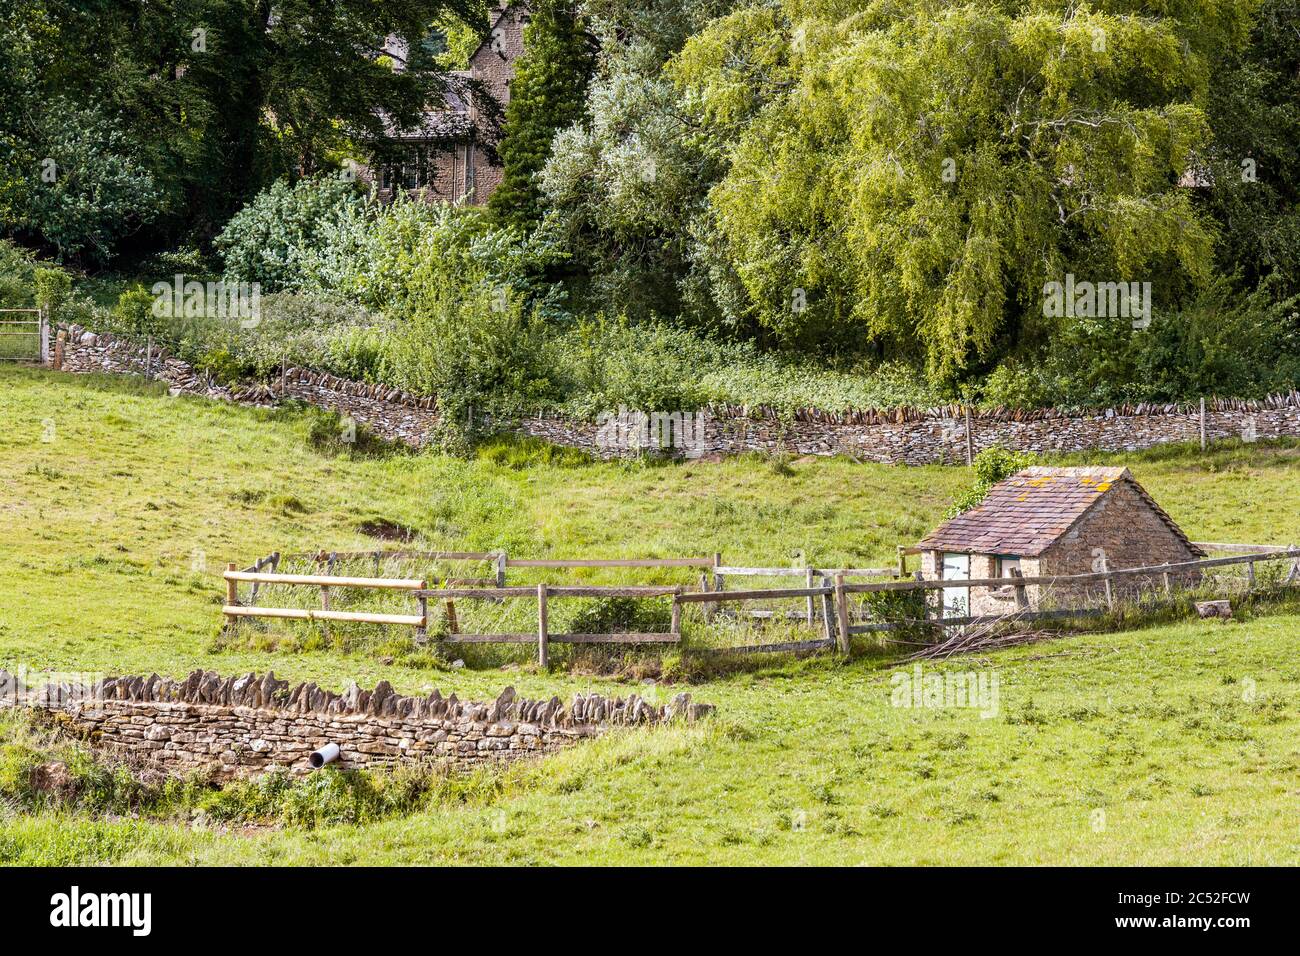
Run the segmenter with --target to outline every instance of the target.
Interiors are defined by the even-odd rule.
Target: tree
[[[1211,151],[1203,158],[1210,188],[1202,190],[1204,206],[1223,228],[1218,257],[1224,272],[1239,273],[1248,288],[1266,280],[1279,298],[1300,293],[1300,26],[1300,4],[1295,0],[1265,0],[1255,21],[1248,47],[1227,50],[1211,79],[1208,112],[1214,139]]]
[[[524,52],[517,62],[505,115],[505,130],[499,151],[503,166],[503,179],[489,201],[489,207],[503,223],[526,231],[534,227],[543,215],[542,193],[536,177],[547,160],[555,133],[577,120],[582,113],[583,97],[594,63],[593,43],[573,0],[539,0],[531,9],[530,18],[524,29]]]
[[[686,294],[695,270],[693,226],[707,212],[708,189],[724,169],[715,152],[691,123],[680,94],[662,68],[692,33],[730,3],[723,0],[591,0],[585,5],[600,43],[597,67],[586,94],[583,118],[555,136],[548,159],[539,176],[553,231],[582,270],[589,303],[596,309],[623,311],[634,317],[695,312],[695,302]]]
[[[35,151],[43,157],[29,171],[17,222],[37,234],[54,247],[60,259],[69,256],[106,261],[114,242],[151,220],[159,210],[159,194],[151,173],[143,166],[119,124],[90,109],[80,109],[62,99],[48,104],[40,122]]]
[[[1104,13],[1078,3],[1054,9],[1035,3],[978,0],[959,6],[873,0],[783,0],[749,7],[719,19],[691,39],[672,67],[696,114],[726,151],[728,170],[710,194],[710,206],[728,260],[744,285],[749,315],[784,341],[916,354],[925,360],[933,381],[953,383],[993,359],[1011,341],[1051,334],[1041,306],[1044,283],[1068,272],[1097,281],[1152,281],[1159,303],[1175,302],[1211,271],[1215,226],[1178,182],[1210,140],[1204,105],[1206,74],[1218,50],[1241,45],[1250,21],[1253,0],[1182,2],[1174,14],[1153,20],[1139,3],[1108,3]]]
[[[162,239],[190,232],[203,239],[215,234],[230,215],[267,183],[285,175],[308,174],[334,165],[337,156],[390,145],[395,131],[414,128],[426,108],[440,103],[446,77],[435,57],[418,56],[403,64],[400,49],[419,50],[432,25],[453,17],[481,28],[486,24],[486,0],[177,0],[145,4],[106,0],[17,0],[0,18],[0,93],[17,84],[21,97],[0,104],[0,204],[14,167],[30,158],[44,107],[55,97],[114,120],[160,192]]]

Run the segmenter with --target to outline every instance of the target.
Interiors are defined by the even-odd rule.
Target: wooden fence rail
[[[239,571],[234,563],[228,565],[223,577],[226,583],[226,599],[221,611],[232,628],[240,618],[272,618],[403,625],[416,628],[417,640],[426,629],[426,618],[423,607],[419,615],[333,610],[330,606],[330,588],[354,588],[387,591],[399,590],[415,593],[427,586],[424,579],[371,578],[322,575],[285,574],[253,570]],[[322,608],[318,609],[261,607],[255,605],[257,590],[262,585],[313,586],[320,588]],[[253,583],[253,591],[248,606],[240,603],[238,587],[242,583]],[[262,566],[260,560],[254,567]]]
[[[1212,568],[1290,558],[1300,560],[1300,548],[1288,548],[1281,550],[1260,552],[1220,558],[1211,558],[1192,561],[1064,575],[1025,577],[1014,579],[1015,586],[1043,586],[1106,582],[1116,578],[1134,576],[1151,576],[1192,572]],[[1004,587],[1013,584],[1013,578],[995,578],[897,581],[873,583],[845,584],[845,590],[850,593],[861,593],[887,591],[934,590],[975,587]]]
[[[441,637],[440,642],[453,644],[502,643],[537,643],[539,666],[547,667],[550,643],[595,644],[622,643],[678,643],[681,639],[681,619],[678,601],[684,595],[681,586],[555,586],[544,584],[495,588],[448,588],[420,589],[412,592],[419,602],[427,626],[427,607],[429,601],[460,599],[485,600],[534,597],[537,602],[537,633],[448,634]],[[548,603],[550,599],[582,598],[649,598],[673,596],[670,630],[665,632],[550,633]]]
[[[392,550],[377,549],[370,551],[331,551],[303,552],[284,555],[283,560],[313,560],[319,563],[327,563],[330,569],[339,561],[368,559],[374,561],[377,577],[382,561],[391,559],[402,560],[421,560],[430,562],[461,561],[476,563],[488,562],[495,566],[493,583],[499,588],[506,586],[507,568],[561,569],[576,568],[601,569],[624,568],[691,568],[712,569],[721,556],[629,559],[550,558],[546,559],[522,558],[510,558],[505,551],[481,552],[396,549]]]

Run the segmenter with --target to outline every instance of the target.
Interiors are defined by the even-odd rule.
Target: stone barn
[[[945,522],[919,542],[923,575],[928,579],[953,580],[1060,575],[1192,561],[1205,556],[1125,468],[1030,467],[995,485],[980,505]],[[1008,587],[949,588],[942,591],[945,618],[1008,613],[1015,610],[1015,589]],[[1104,584],[1042,588],[1030,585],[1024,589],[1030,608],[1094,605],[1104,593]],[[1152,578],[1115,581],[1114,588],[1118,594],[1153,585]]]

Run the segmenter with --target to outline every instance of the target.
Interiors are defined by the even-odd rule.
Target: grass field
[[[280,863],[614,862],[619,863],[1297,863],[1300,844],[1294,822],[1300,791],[1298,616],[1280,612],[1235,624],[1184,622],[1119,633],[1079,635],[937,667],[998,677],[998,714],[890,706],[894,663],[877,652],[851,661],[774,659],[748,671],[673,686],[718,706],[718,718],[699,726],[620,734],[429,800],[409,812],[361,825],[215,827],[190,821],[191,803],[141,815],[1,804],[0,861],[15,863],[171,862]],[[301,642],[219,642],[220,568],[275,550],[374,548],[358,526],[377,518],[415,528],[430,547],[508,551],[517,556],[658,556],[723,552],[730,563],[787,564],[797,551],[813,564],[889,564],[897,543],[911,543],[932,526],[969,477],[964,469],[883,467],[833,460],[604,465],[538,446],[495,445],[470,461],[373,449],[369,456],[339,445],[327,418],[300,410],[256,410],[182,398],[130,381],[0,370],[0,667],[180,675],[197,666],[228,673],[253,670],[335,686],[388,679],[403,693],[433,688],[479,699],[512,683],[524,696],[649,689],[562,666],[543,674],[521,663],[453,669],[429,655],[402,654],[399,641],[306,649]],[[1091,457],[1096,463],[1125,463],[1196,541],[1300,542],[1300,450],[1291,446],[1243,446]],[[0,793],[27,743],[0,724]]]

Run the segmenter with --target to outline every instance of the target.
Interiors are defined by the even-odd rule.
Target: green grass
[[[213,797],[191,796],[133,819],[100,810],[0,804],[0,861],[12,863],[1097,863],[1300,863],[1300,838],[1289,824],[1300,785],[1298,615],[1282,612],[1232,624],[1181,622],[1114,634],[1088,633],[943,666],[996,673],[1001,691],[997,717],[964,710],[890,707],[892,663],[882,656],[759,661],[747,672],[654,687],[555,666],[549,673],[495,659],[452,670],[431,655],[404,655],[405,639],[312,649],[255,632],[231,645],[218,641],[221,567],[276,550],[375,548],[357,528],[380,517],[414,529],[429,546],[483,551],[502,546],[518,556],[638,556],[724,553],[728,562],[843,564],[890,564],[895,543],[910,543],[931,527],[970,477],[965,469],[882,467],[835,460],[797,461],[784,468],[758,456],[720,463],[602,464],[534,445],[495,445],[471,461],[377,450],[356,456],[320,439],[320,417],[294,410],[264,411],[181,398],[128,381],[0,369],[0,542],[0,667],[181,675],[196,666],[231,673],[253,670],[335,686],[388,679],[403,693],[432,688],[480,699],[510,682],[524,695],[687,691],[718,706],[717,718],[699,726],[622,733],[504,774],[468,798],[444,799],[365,824],[301,828],[274,814],[269,827],[188,819],[185,813]],[[1087,458],[1126,464],[1195,540],[1300,542],[1300,451],[1289,445],[1241,446]],[[20,735],[0,725],[0,745],[21,746]],[[665,571],[638,580],[682,580]]]

